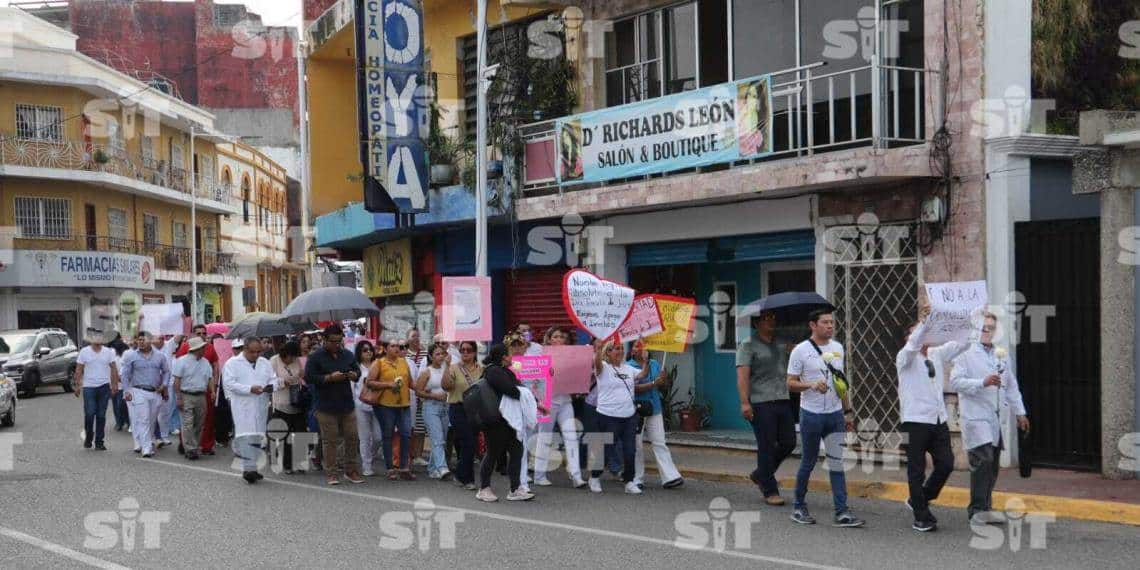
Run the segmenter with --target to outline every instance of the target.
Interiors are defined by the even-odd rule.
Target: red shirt
[[[218,357],[212,344],[207,344],[204,351],[204,358],[213,365],[218,364]],[[188,353],[188,343],[184,341],[175,353],[175,357],[181,357]]]

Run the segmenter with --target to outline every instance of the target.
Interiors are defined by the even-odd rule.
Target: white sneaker
[[[370,477],[375,475],[374,471],[370,469],[366,469],[362,471],[362,475]]]
[[[169,439],[164,438],[161,441],[162,446],[168,446],[172,445],[172,441]]]
[[[440,480],[446,480],[452,476],[451,472],[446,468],[444,468],[438,472]]]
[[[527,501],[532,500],[535,496],[534,494],[524,490],[525,489],[521,487],[507,495],[507,501]]]
[[[422,458],[416,458],[413,462],[414,467],[415,466],[422,467],[429,465],[429,462],[425,460]]]
[[[636,483],[631,481],[625,485],[624,491],[626,494],[639,495],[643,493],[643,492],[639,486]]]
[[[529,486],[525,485],[526,484],[521,484],[517,489],[517,490],[526,494],[530,494],[531,492]]]
[[[579,476],[573,476],[571,480],[573,487],[577,489],[586,486],[588,483]]]
[[[476,495],[476,499],[483,502],[496,502],[498,498],[489,487],[478,490]]]
[[[591,477],[588,483],[590,491],[594,493],[601,493],[602,491],[601,481],[597,478]]]
[[[546,477],[542,477],[537,479],[533,482],[538,486],[551,486],[552,484],[550,480]]]
[[[440,472],[436,471],[433,471],[428,474],[429,479],[441,479],[441,477]]]

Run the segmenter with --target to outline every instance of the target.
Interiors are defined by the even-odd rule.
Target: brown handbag
[[[381,391],[372,389],[367,384],[367,378],[362,378],[360,381],[365,383],[361,386],[361,390],[359,396],[359,400],[363,403],[374,406],[378,406],[380,402]],[[383,366],[382,360],[380,365]]]

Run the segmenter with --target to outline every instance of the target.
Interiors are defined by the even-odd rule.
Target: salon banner
[[[559,184],[589,183],[645,175],[764,156],[772,152],[772,109],[770,76],[760,76],[678,94],[562,118],[556,122],[559,157],[557,175]]]

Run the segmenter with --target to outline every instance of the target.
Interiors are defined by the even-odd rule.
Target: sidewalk
[[[1140,480],[1113,481],[1104,479],[1097,474],[1048,469],[1034,469],[1032,477],[1024,480],[1015,468],[1001,470],[994,495],[994,505],[1004,505],[1009,498],[1017,497],[1023,501],[1027,511],[1051,512],[1060,517],[1135,525],[1140,526]],[[751,485],[747,475],[756,467],[755,453],[746,450],[670,445],[671,451],[677,467],[685,477],[702,480],[734,482]],[[895,466],[852,464],[846,475],[849,496],[903,502],[909,496],[905,465]],[[936,505],[965,508],[969,499],[969,472],[956,470],[952,474]],[[790,500],[799,463],[799,457],[791,457],[783,463],[777,474],[785,498]],[[828,475],[821,462],[812,473],[810,489],[816,491],[829,491]],[[647,471],[653,468],[652,451],[647,448]]]

